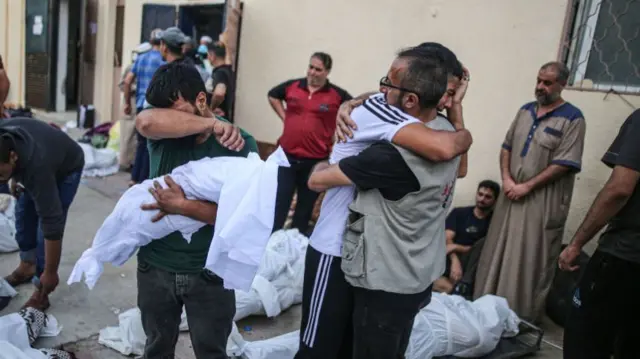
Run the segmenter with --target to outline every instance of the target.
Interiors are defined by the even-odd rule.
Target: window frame
[[[584,82],[589,61],[590,51],[593,45],[595,30],[598,22],[603,0],[569,0],[567,4],[567,12],[562,37],[564,41],[561,43],[558,55],[558,60],[566,64],[572,70],[569,82],[568,88],[582,91],[614,92],[638,95],[640,92],[640,84],[636,85],[625,85],[616,83],[598,82],[592,81],[590,87],[585,87]],[[582,31],[583,26],[593,31]],[[586,18],[586,22],[582,21]]]

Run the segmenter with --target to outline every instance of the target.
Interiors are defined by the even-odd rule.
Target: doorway
[[[26,84],[25,93],[26,106],[38,108],[48,111],[58,111],[62,112],[75,107],[78,102],[79,88],[80,50],[79,46],[82,6],[83,0],[26,0],[26,13],[25,80]]]
[[[225,10],[225,4],[217,4],[215,5],[184,5],[179,7],[178,16],[178,26],[187,36],[191,37],[194,41],[198,42],[201,37],[206,35],[211,37],[216,42],[223,31]]]
[[[59,0],[58,7],[58,20],[59,24],[58,28],[56,66],[57,70],[56,77],[56,86],[54,94],[55,98],[55,112],[61,112],[75,109],[79,103],[79,88],[80,52],[79,43],[81,31],[81,23],[82,5],[81,0]]]

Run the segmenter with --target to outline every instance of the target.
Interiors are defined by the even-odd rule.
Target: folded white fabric
[[[218,207],[214,236],[205,267],[223,278],[225,287],[232,289],[249,290],[273,228],[278,167],[288,167],[289,163],[283,150],[279,149],[263,162],[256,153],[251,153],[247,158],[237,157],[227,157],[207,158],[190,162],[173,170],[170,175],[183,189],[187,198],[205,200],[217,203]],[[138,248],[176,231],[181,232],[186,241],[190,241],[191,235],[200,229],[204,223],[179,215],[168,215],[158,222],[152,224],[151,219],[158,211],[144,211],[140,209],[142,204],[153,203],[154,199],[148,191],[154,180],[166,186],[162,176],[134,186],[125,192],[95,235],[92,246],[84,252],[74,267],[68,280],[68,284],[82,281],[83,274],[88,287],[92,289],[103,271],[103,263],[110,263],[118,267],[132,257]]]

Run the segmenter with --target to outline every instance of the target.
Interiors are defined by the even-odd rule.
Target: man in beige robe
[[[580,110],[562,99],[561,94],[569,75],[568,69],[561,63],[551,62],[542,66],[538,74],[535,94],[537,101],[525,104],[518,112],[506,135],[500,155],[500,164],[504,193],[498,200],[478,266],[474,292],[474,299],[488,293],[505,297],[514,311],[522,318],[536,323],[543,313],[545,299],[551,285],[561,247],[564,228],[570,205],[575,175],[580,170],[586,126],[584,118]]]

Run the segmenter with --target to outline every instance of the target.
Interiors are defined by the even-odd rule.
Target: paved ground
[[[94,289],[90,291],[83,285],[68,286],[64,284],[75,262],[81,254],[90,244],[97,229],[113,207],[117,199],[126,188],[127,174],[118,174],[104,179],[85,179],[70,210],[60,271],[61,284],[52,297],[52,307],[50,311],[58,320],[63,327],[62,333],[57,337],[36,341],[37,347],[55,347],[60,345],[84,354],[86,358],[103,359],[121,359],[125,357],[96,343],[99,330],[107,326],[118,325],[117,314],[135,306],[136,300],[135,270],[137,262],[133,259],[120,268],[107,266],[103,275]],[[294,307],[275,319],[259,318],[249,318],[239,323],[239,328],[247,340],[258,340],[272,337],[297,329],[300,315],[300,307]],[[561,350],[556,347],[562,343],[562,330],[549,322],[545,322],[543,326],[546,332],[545,338],[550,344],[543,344],[543,349],[535,358],[562,358]],[[32,288],[27,285],[18,288],[19,294],[0,314],[2,315],[16,311],[31,293]],[[18,262],[17,254],[0,254],[0,276],[10,272]],[[194,358],[187,333],[180,338],[176,355],[178,359]],[[48,118],[62,124],[69,120],[68,115]],[[242,331],[247,326],[251,327],[250,331]],[[72,137],[78,131],[71,131]]]

